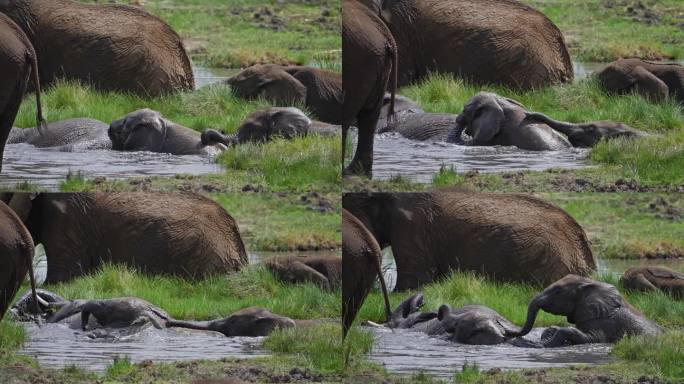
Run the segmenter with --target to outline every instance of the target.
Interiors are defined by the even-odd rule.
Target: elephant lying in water
[[[555,315],[565,315],[568,321],[577,327],[550,327],[545,330],[542,338],[544,347],[554,347],[590,343],[613,343],[628,335],[656,335],[663,332],[661,327],[647,318],[628,303],[612,285],[576,275],[567,275],[549,286],[535,297],[529,304],[527,319],[522,329],[516,336],[523,336],[530,332],[540,309]]]
[[[266,336],[276,329],[281,328],[288,328],[297,326],[295,321],[287,317],[275,314],[266,309],[258,307],[249,307],[238,311],[226,318],[212,321],[189,321],[171,320],[166,322],[166,327],[176,327],[219,332],[228,337],[239,336],[249,336],[253,337],[262,336]]]
[[[112,145],[108,135],[108,129],[109,125],[101,121],[88,118],[76,118],[47,123],[47,130],[32,128],[12,128],[7,143],[9,144],[24,143],[33,145],[37,147],[53,147],[58,150],[63,151],[85,150],[98,149],[111,149]]]
[[[643,137],[645,134],[623,124],[609,121],[597,121],[588,123],[576,124],[567,123],[554,120],[540,113],[528,112],[524,106],[515,100],[487,92],[480,92],[467,102],[457,120],[456,128],[449,134],[448,141],[460,144],[473,145],[493,145],[516,146],[521,149],[534,150],[559,150],[573,146],[585,147],[592,146],[602,139],[609,139],[619,137]],[[465,141],[461,137],[464,132],[473,139]]]
[[[411,113],[402,116],[379,131],[378,133],[395,132],[408,139],[422,141],[430,140],[439,141],[447,141],[450,133],[457,124],[458,115],[446,113]]]
[[[677,298],[684,298],[684,274],[674,271],[669,268],[661,266],[647,266],[643,267],[633,267],[628,269],[622,276],[621,281],[625,288],[633,290],[648,291],[653,291],[660,290]]]
[[[56,304],[66,303],[68,300],[55,293],[42,289],[36,289],[36,297],[37,305],[34,303],[32,291],[26,293],[13,304],[10,310],[13,319],[17,321],[29,321],[38,318],[46,318],[52,315],[55,311]]]
[[[275,256],[267,259],[262,263],[280,280],[293,283],[312,282],[324,289],[331,290],[335,289],[340,286],[342,278],[342,258],[334,256],[317,256],[307,257],[285,256]]]
[[[118,328],[122,328],[150,323],[156,328],[163,329],[170,317],[165,311],[144,300],[132,297],[126,297],[124,298],[118,298],[102,300],[77,300],[56,304],[60,309],[46,320],[49,323],[56,323],[78,314],[82,315],[80,325],[83,331],[87,329],[91,314],[101,327]]]

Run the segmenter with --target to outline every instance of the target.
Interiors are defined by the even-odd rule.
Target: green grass
[[[610,61],[623,57],[640,57],[652,59],[668,58],[673,59],[684,59],[684,30],[680,23],[684,23],[684,4],[678,0],[646,0],[640,1],[661,18],[655,25],[634,20],[634,16],[626,13],[627,5],[636,5],[639,1],[627,0],[581,0],[577,1],[551,0],[523,0],[522,2],[533,6],[549,17],[562,31],[574,60],[585,61]],[[604,6],[611,3],[615,5],[610,8]]]
[[[684,366],[682,363],[684,360],[684,333],[680,332],[668,332],[666,334],[654,337],[637,336],[626,338],[617,343],[613,349],[612,354],[628,362],[633,362],[642,363],[646,369],[645,373],[655,374],[674,379],[684,380]]]

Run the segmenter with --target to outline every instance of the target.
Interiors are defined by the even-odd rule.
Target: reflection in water
[[[381,364],[390,372],[409,375],[416,374],[420,369],[442,378],[452,378],[455,373],[460,371],[464,363],[473,364],[484,370],[492,368],[512,369],[557,367],[581,364],[597,365],[609,363],[611,359],[608,355],[611,346],[604,344],[590,344],[559,348],[538,349],[513,347],[505,344],[490,346],[477,346],[460,344],[432,337],[420,332],[413,332],[403,329],[390,330],[385,328],[372,328],[375,338],[375,343],[370,358]],[[539,340],[542,329],[535,329],[528,337],[533,340]]]
[[[39,327],[33,323],[25,323],[29,339],[22,349],[22,353],[35,357],[43,367],[59,368],[74,366],[93,371],[104,371],[115,357],[128,357],[134,364],[146,360],[162,362],[205,359],[210,360],[217,360],[228,357],[245,358],[262,356],[267,353],[260,347],[263,337],[226,337],[221,333],[196,331],[180,329],[156,329],[150,326],[138,333],[115,340],[89,339],[84,332],[71,329],[66,324],[45,324]]]
[[[62,152],[44,148],[37,148],[28,144],[9,144],[5,149],[2,173],[0,177],[0,187],[13,187],[24,181],[29,181],[33,185],[49,190],[58,190],[60,182],[64,181],[67,174],[80,172],[85,178],[105,177],[109,179],[122,179],[132,177],[155,176],[173,176],[179,174],[201,175],[221,172],[222,168],[210,157],[195,155],[178,156],[169,154],[146,152],[128,152],[105,150],[94,150],[78,152]]]
[[[386,179],[400,175],[416,182],[429,183],[443,164],[448,168],[453,166],[454,170],[460,173],[475,170],[482,172],[493,172],[535,170],[545,170],[551,168],[563,168],[570,169],[586,167],[590,164],[587,158],[589,149],[572,148],[561,151],[532,151],[522,150],[516,147],[507,147],[495,146],[487,147],[455,145],[443,142],[422,142],[409,140],[395,133],[375,135],[374,152],[373,177],[379,179]]]

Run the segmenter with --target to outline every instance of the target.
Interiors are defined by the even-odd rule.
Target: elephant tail
[[[213,129],[205,129],[201,134],[201,144],[204,146],[209,146],[218,144],[222,144],[228,147],[234,145],[238,143],[237,135],[234,134],[230,135],[225,135]]]
[[[378,278],[380,282],[381,290],[384,299],[387,322],[392,329],[392,313],[390,304],[389,300],[389,296],[386,284],[380,263],[380,259],[374,256],[376,255],[370,255],[374,260],[373,262]]]
[[[31,63],[31,67],[32,77],[34,84],[36,95],[36,127],[40,135],[43,136],[47,128],[45,119],[44,119],[42,111],[40,77],[38,69],[38,61],[37,56],[34,50],[29,51],[31,52],[27,52],[27,61]]]
[[[387,114],[387,119],[388,125],[393,122],[395,101],[396,92],[398,81],[398,50],[396,42],[393,37],[389,32],[388,37],[387,53],[391,59],[391,68],[389,82],[390,98],[390,102]]]
[[[183,321],[170,319],[166,321],[166,327],[168,328],[175,327],[192,329],[199,330],[215,330],[211,326],[211,322],[203,321]]]
[[[526,112],[526,120],[537,121],[548,125],[552,128],[568,136],[571,134],[575,133],[580,129],[577,124],[555,120],[548,116],[542,113],[536,112]]]

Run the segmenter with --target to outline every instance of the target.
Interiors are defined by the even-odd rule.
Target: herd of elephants
[[[59,79],[75,80],[99,90],[139,95],[143,99],[196,90],[192,67],[180,36],[165,22],[137,6],[80,3],[72,0],[0,0],[0,172],[4,146],[21,143],[62,151],[112,150],[212,156],[246,142],[266,143],[273,138],[289,139],[312,134],[342,139],[342,175],[372,176],[374,136],[392,131],[412,140],[428,140],[475,146],[511,146],[540,152],[592,146],[603,140],[646,137],[650,135],[616,121],[565,122],[528,109],[518,101],[488,91],[473,94],[459,113],[427,113],[415,102],[396,93],[399,87],[416,83],[434,72],[455,74],[474,84],[493,84],[526,91],[574,81],[571,58],[562,33],[546,15],[515,0],[342,0],[342,73],[301,65],[257,64],[244,69],[215,87],[228,87],[237,98],[265,99],[273,106],[253,111],[230,133],[208,128],[200,132],[164,118],[164,112],[142,107],[108,123],[87,116],[59,121],[44,120],[41,92]],[[420,193],[369,192],[343,194],[341,212],[342,256],[274,256],[260,263],[285,284],[310,284],[342,295],[341,324],[345,338],[376,281],[383,294],[387,323],[379,326],[409,329],[464,344],[508,344],[521,347],[542,348],[591,343],[612,343],[627,335],[658,335],[664,329],[631,306],[614,285],[591,279],[598,266],[584,228],[561,208],[532,195],[439,189]],[[129,265],[146,274],[180,276],[189,280],[238,272],[250,263],[236,220],[217,202],[198,193],[6,193],[0,195],[0,320],[7,312],[15,320],[65,324],[98,339],[151,326],[156,328],[179,327],[218,332],[228,336],[264,336],[279,328],[307,326],[307,321],[289,318],[260,307],[248,307],[213,321],[185,321],[172,318],[165,310],[137,297],[69,300],[37,287],[32,262],[36,244],[43,244],[47,260],[46,284],[62,283],[93,272],[106,263]],[[529,303],[527,321],[518,326],[487,306],[473,304],[453,309],[447,302],[432,310],[424,310],[424,297],[415,290],[442,280],[457,270],[479,274],[497,282],[529,284],[541,290]],[[684,104],[684,66],[633,59],[618,59],[595,74],[599,85],[615,95],[636,92],[656,103],[673,100]],[[684,299],[684,275],[662,266],[632,267],[622,275],[621,288],[663,292],[677,299]],[[381,266],[382,250],[390,246],[396,265],[396,291],[412,291],[407,299],[392,310]],[[539,311],[565,316],[572,326],[544,328],[539,341],[528,338]],[[23,100],[28,93],[35,94],[36,127],[20,128],[13,126]],[[344,167],[348,132],[354,126],[358,131],[353,159]],[[28,275],[32,290],[17,299],[17,293]]]

